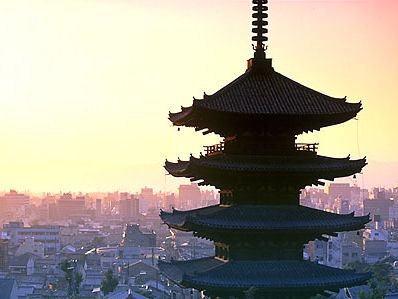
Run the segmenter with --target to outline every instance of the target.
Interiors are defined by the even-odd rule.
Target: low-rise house
[[[135,292],[131,291],[131,289],[127,287],[118,287],[115,291],[109,294],[108,294],[103,298],[108,299],[131,299],[129,298],[138,299],[148,299],[148,297],[142,295]]]
[[[129,265],[128,268],[126,267],[125,271],[127,271],[128,278],[129,277],[134,277],[136,282],[136,284],[144,284],[148,281],[152,280],[156,280],[155,281],[159,279],[159,271],[157,268],[147,264],[142,261],[137,262]]]
[[[42,258],[44,258],[45,254],[44,255],[45,249],[44,244],[40,242],[34,241],[36,240],[32,237],[27,237],[23,242],[18,248],[15,253],[15,256],[19,256],[23,255],[27,253],[33,254]]]
[[[39,275],[35,273],[34,275],[29,275],[31,276],[18,274],[13,275],[13,278],[16,280],[18,288],[28,288],[32,287],[35,289],[42,289],[46,287],[46,280],[47,280],[45,275]]]
[[[104,277],[104,275],[102,271],[94,270],[90,270],[90,269],[85,271],[85,278],[83,282],[82,283],[82,287],[86,288],[90,288],[93,289],[101,286],[101,283]]]
[[[11,258],[9,264],[8,268],[10,273],[13,274],[33,275],[34,274],[35,266],[35,261],[38,257],[34,255],[29,253],[26,253],[20,256],[15,256]]]

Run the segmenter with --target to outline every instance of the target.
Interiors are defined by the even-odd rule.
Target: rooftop
[[[302,206],[290,205],[236,205],[228,207],[217,205],[207,207],[188,211],[181,211],[173,210],[171,213],[162,211],[160,216],[165,223],[174,228],[186,231],[196,230],[211,231],[222,231],[227,235],[229,231],[235,233],[248,231],[253,232],[271,233],[292,232],[310,233],[319,232],[324,233],[363,229],[366,223],[370,221],[369,215],[357,217],[353,213],[349,214],[336,214]]]
[[[344,270],[333,268],[307,261],[286,260],[270,261],[232,261],[226,262],[213,258],[204,258],[204,259],[185,261],[159,262],[159,267],[163,273],[175,282],[184,286],[194,287],[200,289],[224,288],[239,289],[258,288],[286,292],[286,289],[295,290],[299,291],[314,288],[337,290],[344,286],[351,286],[363,284],[370,278],[370,273],[361,273],[357,274],[351,270]]]
[[[277,129],[271,125],[277,123],[284,123],[285,129],[300,133],[344,122],[356,116],[361,109],[361,103],[348,103],[345,98],[336,98],[328,96],[305,86],[271,69],[267,72],[260,72],[250,69],[242,75],[212,95],[205,95],[202,100],[194,99],[191,107],[182,107],[181,111],[176,113],[170,113],[169,118],[174,125],[194,127],[200,130],[208,128],[212,131],[224,136],[248,125],[244,123],[235,123],[239,120],[245,119],[249,120],[249,124],[262,123],[264,127],[271,131]]]
[[[306,176],[317,179],[313,182],[311,181],[307,184],[316,183],[318,179],[332,179],[351,175],[360,172],[366,164],[366,159],[350,160],[349,157],[345,158],[333,158],[322,156],[297,155],[287,156],[268,156],[219,154],[215,155],[202,156],[198,158],[191,156],[188,161],[182,161],[180,160],[176,163],[166,161],[165,166],[166,170],[172,175],[176,177],[187,177],[196,180],[203,179],[212,184],[222,180],[224,176],[240,176],[249,174],[281,176],[291,175],[303,177]],[[209,178],[209,173],[217,173],[223,173],[223,176]]]
[[[1,289],[0,295],[0,299],[9,299],[12,293],[14,287],[15,287],[14,291],[16,291],[16,283],[15,279],[6,279],[0,278],[0,291]],[[16,295],[16,294],[17,293],[13,294]]]

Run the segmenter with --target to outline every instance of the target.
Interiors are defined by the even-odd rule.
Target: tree
[[[83,275],[79,272],[78,272],[76,268],[77,264],[77,260],[65,260],[60,263],[60,267],[63,272],[65,272],[65,278],[68,284],[68,294],[69,298],[73,298],[76,296],[75,295],[79,294],[80,286],[83,280]]]
[[[79,272],[78,271],[75,275],[75,285],[76,289],[75,290],[76,294],[79,294],[80,290],[80,286],[83,281],[83,275]]]
[[[67,260],[65,260],[61,262],[60,265],[61,270],[65,273],[65,278],[68,284],[68,296],[72,296],[73,290],[72,286],[73,280],[73,268],[71,267],[71,263]]]
[[[113,271],[110,267],[104,274],[104,277],[101,283],[101,291],[106,295],[114,291],[116,288],[118,284],[118,279],[113,275]]]
[[[383,299],[386,293],[386,289],[385,288],[378,285],[376,280],[374,279],[376,278],[372,278],[368,283],[369,287],[370,287],[371,291],[367,292],[366,293],[361,291],[358,295],[358,298],[361,299]]]
[[[95,236],[91,242],[92,246],[94,246],[96,248],[103,246],[107,245],[106,244],[103,237],[96,236],[96,238]]]
[[[398,283],[395,277],[392,266],[386,262],[378,262],[372,265],[360,262],[354,262],[356,263],[349,264],[346,268],[355,270],[361,273],[368,272],[372,272],[373,276],[368,282],[368,286],[371,288],[370,292],[361,292],[359,295],[359,299],[383,299],[389,288],[398,288]]]

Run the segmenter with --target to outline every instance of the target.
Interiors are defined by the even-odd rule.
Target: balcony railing
[[[316,154],[318,147],[319,143],[310,143],[312,144],[306,143],[296,143],[295,146],[296,150],[300,151],[304,151],[315,152]]]
[[[204,146],[205,154],[206,155],[211,155],[216,153],[220,153],[224,151],[224,147],[225,143],[223,142],[221,142],[221,143],[209,146]]]
[[[204,151],[206,156],[208,155],[212,155],[224,152],[225,148],[225,142],[221,142],[221,143],[209,146],[204,146]],[[318,148],[319,143],[296,143],[295,145],[295,149],[296,151],[300,151],[311,152],[316,153]],[[284,150],[280,148],[279,149],[274,147],[272,152],[276,151],[280,152],[284,152]],[[269,148],[268,151],[266,151],[262,150],[261,153],[266,153],[271,152]],[[248,152],[253,152],[253,148],[249,149],[251,150]]]

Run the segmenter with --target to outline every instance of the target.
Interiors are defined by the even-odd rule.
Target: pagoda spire
[[[252,0],[253,6],[253,11],[252,18],[253,16],[252,26],[253,24],[252,33],[253,33],[252,40],[256,44],[253,44],[254,56],[253,58],[248,60],[248,66],[247,70],[253,70],[257,72],[269,72],[272,68],[272,60],[266,58],[265,52],[267,47],[266,47],[265,43],[269,38],[265,35],[268,33],[268,29],[266,27],[268,24],[267,17],[268,19],[268,5],[267,7],[268,0]]]
[[[256,42],[256,45],[252,45],[255,51],[255,58],[265,58],[265,47],[264,43],[269,39],[265,34],[269,31],[266,27],[268,24],[268,20],[267,22],[268,14],[265,12],[268,11],[268,5],[267,7],[268,0],[253,0],[253,12],[252,16],[254,19],[252,23],[253,26],[252,31],[254,34],[252,38],[252,41]]]

